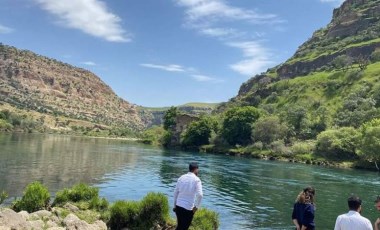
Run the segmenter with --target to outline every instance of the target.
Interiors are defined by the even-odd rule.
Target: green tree
[[[176,123],[176,118],[178,114],[178,110],[177,107],[171,107],[170,109],[165,112],[163,119],[163,125],[165,130],[170,130],[175,127]]]
[[[216,129],[217,123],[215,120],[210,117],[203,116],[199,121],[197,121],[191,122],[185,131],[183,135],[182,142],[182,146],[187,147],[198,147],[202,145],[209,144],[209,140],[211,136],[212,131]]]
[[[230,109],[225,112],[221,132],[223,137],[230,145],[241,144],[247,144],[251,141],[252,128],[252,124],[259,118],[260,114],[258,110],[254,107],[250,106],[246,106],[244,107],[237,107]]]
[[[317,138],[316,153],[321,156],[334,160],[344,160],[353,159],[357,158],[357,150],[360,146],[361,134],[357,130],[352,127],[344,127],[339,129],[333,130],[327,130],[319,134]]]
[[[261,142],[266,146],[275,141],[279,140],[283,140],[285,138],[287,131],[287,126],[281,123],[279,118],[275,116],[271,116],[269,117],[264,117],[259,119],[253,126],[252,139],[256,142],[260,141]]]
[[[377,167],[377,163],[380,159],[380,126],[376,126],[374,127],[368,127],[365,131],[363,135],[362,143],[360,151],[367,160],[375,162],[375,163]]]

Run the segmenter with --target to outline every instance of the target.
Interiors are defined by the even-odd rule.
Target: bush
[[[212,118],[208,117],[202,117],[199,121],[195,121],[190,123],[183,135],[182,142],[182,146],[187,147],[200,147],[198,146],[209,144],[209,140],[211,136],[213,130],[217,129],[216,128],[217,123]]]
[[[39,182],[34,182],[30,184],[29,184],[24,191],[23,195],[21,199],[22,200],[16,200],[13,205],[12,209],[13,209],[18,212],[24,210],[30,213],[40,210],[45,209],[49,206],[50,197],[50,193],[48,191],[47,187],[46,187]]]
[[[173,136],[173,133],[170,131],[165,131],[163,135],[160,140],[161,145],[165,147],[169,147],[171,145],[171,141]]]
[[[128,227],[128,229],[137,229],[137,224],[140,211],[140,206],[139,202],[129,201],[117,201],[111,206],[110,211],[110,218],[108,224],[111,229],[119,230]]]
[[[81,183],[76,185],[75,185],[70,189],[65,189],[57,192],[56,195],[53,205],[60,205],[65,204],[68,202],[90,201],[94,199],[99,199],[98,188],[92,187],[88,185]]]
[[[310,142],[298,142],[294,143],[291,147],[291,152],[296,155],[299,155],[313,153],[315,149],[315,144],[316,143],[308,141]]]
[[[225,140],[231,145],[240,144],[248,144],[251,139],[252,128],[252,124],[259,118],[260,114],[258,110],[254,107],[250,106],[243,107],[236,107],[229,110],[225,112],[222,126],[222,135]]]
[[[163,127],[158,126],[154,126],[146,130],[142,133],[142,142],[146,144],[158,144],[160,143],[160,139],[166,132],[163,128]]]
[[[215,212],[210,210],[204,209],[200,209],[195,213],[194,218],[191,225],[190,230],[217,230],[219,227],[219,215]]]
[[[321,133],[317,136],[316,152],[318,155],[334,160],[348,160],[357,158],[356,150],[359,146],[361,137],[360,133],[352,127],[346,127],[335,130],[328,130]]]
[[[1,194],[0,192],[0,205],[8,198],[8,194],[4,191],[3,190]]]
[[[283,140],[279,140],[272,142],[270,145],[270,149],[272,152],[273,153],[280,155],[282,155],[290,153],[289,149],[286,147]]]
[[[285,138],[287,129],[286,125],[282,124],[279,119],[278,117],[263,117],[265,118],[261,118],[253,125],[252,138],[253,140],[257,142],[261,142],[265,145],[267,145],[273,142],[273,141],[282,140]]]
[[[159,224],[161,225],[165,223],[169,218],[169,205],[167,197],[164,194],[160,193],[150,193],[146,196],[145,196],[141,202],[140,207],[141,209],[139,217],[140,221],[140,228],[144,229],[148,229],[152,228],[155,224]]]

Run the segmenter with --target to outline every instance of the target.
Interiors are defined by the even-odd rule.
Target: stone
[[[53,220],[48,220],[46,223],[46,227],[49,228],[58,227],[58,226],[57,222],[51,221]]]
[[[29,213],[26,211],[21,211],[17,213],[25,219],[25,220],[29,220]]]
[[[76,206],[70,203],[66,203],[63,207],[66,209],[67,209],[72,212],[75,212],[79,211],[79,208]]]
[[[70,214],[65,217],[67,218],[64,218],[63,222],[65,226],[69,225],[69,224],[77,221],[81,221],[80,220],[77,216],[73,214]]]
[[[45,224],[42,220],[36,220],[32,221],[29,221],[30,225],[31,225],[32,229],[43,229]]]
[[[106,223],[105,223],[102,221],[98,220],[94,222],[95,223],[91,225],[98,227],[95,229],[103,230],[107,230],[107,226]]]
[[[4,228],[5,229],[9,228],[12,229],[18,229],[29,230],[31,229],[31,225],[25,220],[23,216],[20,215],[14,211],[10,209],[5,209],[0,212],[0,226]]]
[[[41,211],[37,211],[31,214],[34,215],[32,214],[36,215],[41,218],[46,217],[48,217],[52,215],[52,213],[46,210],[39,210]]]
[[[47,230],[65,230],[65,228],[63,227],[49,227],[51,228],[47,228]]]

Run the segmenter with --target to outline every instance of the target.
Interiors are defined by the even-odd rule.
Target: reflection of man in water
[[[375,206],[378,211],[380,211],[380,197],[379,195],[375,201]],[[380,218],[378,218],[375,223],[374,226],[374,230],[380,230],[379,226],[380,224]]]
[[[186,230],[190,227],[193,217],[195,213],[198,209],[200,205],[203,196],[202,185],[201,181],[198,177],[198,173],[199,169],[197,163],[189,163],[189,172],[183,175],[178,179],[175,190],[174,195],[174,207],[173,211],[176,213],[177,219],[177,226],[176,230]]]

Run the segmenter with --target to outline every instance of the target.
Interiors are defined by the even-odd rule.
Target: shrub
[[[173,133],[170,131],[165,131],[162,137],[161,136],[160,143],[163,145],[161,146],[168,147],[171,145],[171,141],[173,136]]]
[[[291,151],[292,153],[297,155],[313,153],[315,149],[315,143],[313,142],[295,142],[291,147]]]
[[[140,223],[140,228],[146,229],[150,229],[151,228],[157,223],[161,225],[162,224],[166,223],[166,222],[169,218],[169,205],[167,197],[164,194],[160,193],[150,193],[146,196],[145,196],[141,202],[140,207],[141,209],[139,217]]]
[[[94,209],[99,211],[103,211],[107,210],[109,206],[109,202],[104,198],[95,197],[91,199],[89,203],[89,207],[90,209]]]
[[[0,205],[8,198],[8,194],[4,191],[3,190],[1,194],[0,192]]]
[[[352,127],[345,127],[335,130],[328,130],[323,132],[319,134],[317,138],[316,149],[316,153],[321,156],[325,157],[329,159],[338,160],[346,160],[353,159],[357,157],[356,151],[359,146],[361,137],[360,133]]]
[[[225,140],[231,145],[240,144],[248,144],[251,139],[252,128],[252,124],[259,118],[260,114],[258,110],[254,107],[250,106],[243,107],[236,107],[229,110],[225,112],[222,126],[222,135]]]
[[[260,118],[253,126],[252,139],[257,142],[257,141],[261,142],[265,145],[267,145],[273,142],[273,141],[282,140],[285,138],[287,129],[286,125],[282,124],[279,119],[278,117],[263,117],[265,118]]]
[[[140,210],[140,206],[139,202],[129,201],[117,201],[111,206],[110,211],[110,218],[108,224],[111,229],[119,230],[127,227],[130,229],[137,229],[137,221],[139,216]]]
[[[288,154],[289,152],[289,150],[285,145],[283,140],[279,140],[272,142],[270,145],[270,150],[274,153],[280,155]]]
[[[23,195],[21,199],[22,200],[16,200],[13,205],[12,209],[13,209],[18,212],[24,210],[30,213],[40,210],[45,209],[48,207],[50,199],[50,194],[48,191],[47,187],[46,187],[39,182],[34,182],[30,184],[29,184],[24,191]]]
[[[56,193],[56,197],[53,205],[60,205],[64,204],[68,202],[70,202],[91,201],[93,199],[98,199],[99,197],[98,192],[98,188],[92,187],[88,185],[82,183],[75,185],[70,189],[66,189],[59,191]]]
[[[212,118],[208,117],[202,117],[199,121],[195,121],[190,123],[183,135],[182,142],[182,146],[187,147],[200,147],[198,146],[209,144],[209,140],[211,136],[212,132],[215,128],[217,124]]]
[[[195,213],[194,218],[191,225],[190,230],[217,230],[219,227],[219,215],[215,212],[210,210],[204,209],[200,209]]]

